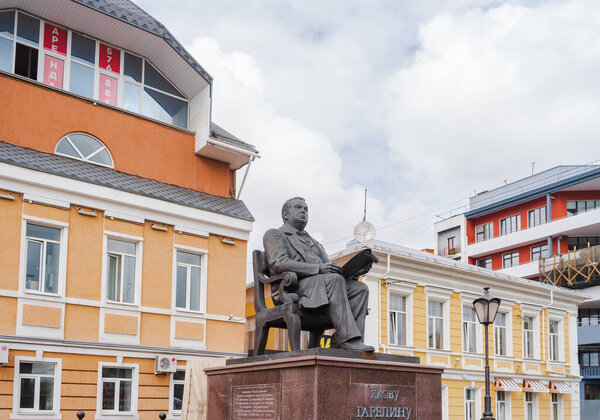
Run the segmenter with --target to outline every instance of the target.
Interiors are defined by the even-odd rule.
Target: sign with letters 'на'
[[[414,386],[410,386],[375,384],[352,384],[349,397],[350,413],[350,419],[387,419],[416,420],[416,391]]]

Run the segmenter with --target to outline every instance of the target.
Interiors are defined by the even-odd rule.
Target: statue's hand
[[[320,274],[331,273],[343,274],[343,271],[341,267],[333,263],[329,262],[330,263],[325,263],[321,264],[319,268],[319,272]]]

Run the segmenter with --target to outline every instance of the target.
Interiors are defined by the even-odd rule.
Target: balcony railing
[[[441,248],[443,249],[438,250],[438,255],[446,257],[451,257],[455,255],[460,254],[461,250],[461,246],[456,246],[453,248],[449,248],[451,249],[445,248]]]
[[[585,378],[600,378],[600,366],[581,366],[580,369],[581,375]]]

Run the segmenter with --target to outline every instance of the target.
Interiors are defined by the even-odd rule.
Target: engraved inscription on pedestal
[[[416,420],[416,391],[414,386],[385,385],[381,384],[352,384],[349,396],[350,419],[389,419]]]
[[[280,384],[260,384],[262,385],[238,386],[233,386],[233,420],[246,420],[250,419],[271,420],[280,420],[279,404]]]

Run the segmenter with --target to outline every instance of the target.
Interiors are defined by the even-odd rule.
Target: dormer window
[[[188,101],[182,93],[145,59],[103,42],[54,25],[19,11],[0,11],[0,70],[16,74],[110,105],[125,109],[165,123],[184,128],[188,126]]]
[[[55,149],[55,154],[64,156],[96,164],[113,168],[114,164],[112,157],[104,144],[99,140],[89,134],[81,133],[70,133],[59,140]]]

